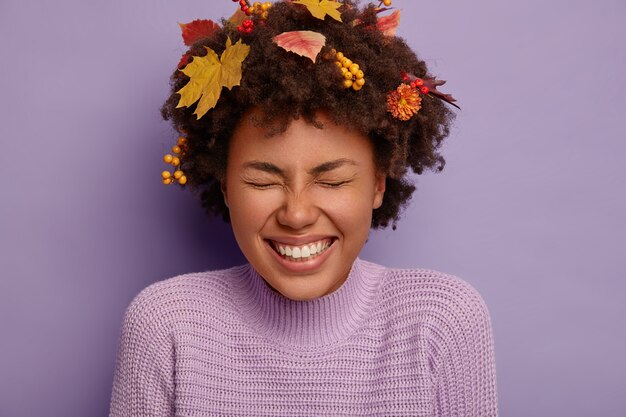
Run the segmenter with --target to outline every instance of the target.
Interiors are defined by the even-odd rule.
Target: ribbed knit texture
[[[494,350],[489,314],[481,297],[469,284],[455,277],[424,269],[389,269],[357,259],[346,282],[332,294],[310,301],[294,301],[274,292],[249,265],[218,271],[184,275],[152,284],[138,294],[127,309],[123,322],[114,377],[110,413],[110,417],[169,416],[463,416],[487,417],[497,416]]]

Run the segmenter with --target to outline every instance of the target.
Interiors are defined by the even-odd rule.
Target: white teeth
[[[295,259],[300,259],[304,260],[309,258],[312,256],[320,254],[330,246],[332,242],[327,240],[322,243],[322,241],[319,241],[316,243],[299,246],[288,246],[277,243],[277,242],[273,244],[277,252],[286,257],[289,257]]]

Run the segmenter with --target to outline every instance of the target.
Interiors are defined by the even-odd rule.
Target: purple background
[[[625,217],[626,87],[626,3],[619,1],[496,1],[394,0],[404,13],[399,34],[409,40],[463,106],[445,150],[448,164],[443,174],[427,174],[418,179],[419,190],[397,231],[374,232],[362,257],[392,266],[422,266],[462,276],[481,292],[491,311],[495,334],[500,405],[502,416],[623,417],[626,412],[626,304]],[[2,191],[0,201],[0,416],[107,416],[119,328],[124,310],[139,289],[178,273],[228,266],[242,261],[227,226],[206,217],[192,195],[160,184],[161,159],[176,137],[157,112],[167,93],[168,78],[183,50],[177,22],[230,15],[236,5],[227,0],[121,1],[58,0],[53,2],[0,1],[0,122]]]

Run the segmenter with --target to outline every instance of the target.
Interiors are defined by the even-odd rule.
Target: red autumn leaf
[[[190,46],[199,40],[210,37],[217,31],[220,29],[220,25],[210,20],[202,19],[197,19],[189,23],[185,24],[179,23],[182,33],[183,40],[185,45]]]
[[[308,58],[314,62],[317,56],[325,44],[326,38],[321,33],[310,31],[292,31],[290,32],[285,32],[274,37],[273,40],[277,45],[286,50]]]
[[[400,11],[396,9],[391,15],[385,16],[379,18],[377,24],[378,29],[386,36],[395,36],[398,27],[400,22]]]

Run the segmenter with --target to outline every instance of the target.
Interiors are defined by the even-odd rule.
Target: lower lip
[[[266,246],[280,265],[285,269],[292,273],[308,273],[319,269],[329,256],[334,249],[335,240],[323,253],[305,261],[291,261],[285,258],[276,252],[269,241],[265,241]]]

